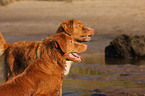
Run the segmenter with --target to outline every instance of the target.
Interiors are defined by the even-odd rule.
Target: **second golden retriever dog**
[[[3,51],[5,54],[4,73],[4,77],[6,81],[11,77],[15,76],[23,72],[28,65],[39,57],[41,57],[41,55],[42,49],[40,48],[41,44],[42,41],[22,41],[11,44],[12,43],[5,42],[5,41],[1,34],[0,36],[0,40],[1,46],[0,51],[2,55]],[[87,41],[91,40],[91,38],[94,34],[94,29],[88,28],[86,28],[82,22],[77,20],[71,19],[64,21],[59,27],[56,33],[56,34],[60,33],[64,33],[72,37],[75,41],[79,41],[84,42],[82,41]],[[69,70],[73,61],[71,60],[67,61],[66,62],[66,69],[65,74],[66,76],[69,72]],[[17,53],[21,53],[19,54],[13,54],[15,50],[16,47],[21,47],[26,50],[17,50]],[[23,62],[21,61],[22,59],[27,59],[27,61],[22,60],[24,61]],[[38,43],[38,45],[35,45],[35,43]],[[13,59],[9,57],[13,56]],[[23,58],[22,57],[23,55]],[[25,56],[27,57],[24,57]]]
[[[66,59],[69,59],[73,61],[81,61],[82,58],[78,55],[76,54],[79,53],[83,52],[87,49],[87,45],[75,42],[72,38],[72,37],[64,33],[60,33],[52,36],[43,41],[37,42],[25,41],[28,45],[23,48],[21,46],[17,46],[17,44],[13,44],[13,47],[7,49],[11,54],[10,53],[8,57],[11,58],[9,62],[11,62],[13,60],[17,60],[17,63],[23,64],[23,62],[27,62],[30,63],[29,60],[31,57],[39,58],[36,60],[27,67],[23,73],[12,78],[8,81],[2,85],[0,87],[0,96],[55,96],[59,93],[60,96],[62,96],[62,91],[61,93],[62,88],[63,78],[64,75],[63,75],[65,67]],[[30,48],[27,49],[27,47],[32,47],[31,48],[31,52],[30,50]],[[32,54],[27,54],[27,52],[29,53],[30,51],[31,53]],[[37,54],[41,55],[42,56],[38,56],[35,54]],[[39,51],[41,51],[40,53],[42,54],[39,54],[39,53]],[[19,59],[20,55],[22,57]],[[28,55],[29,56],[24,56],[24,55]],[[18,68],[15,69],[19,70]],[[38,53],[36,53],[34,52],[38,52]],[[16,57],[14,56],[15,54],[16,56]],[[14,47],[15,49],[12,48]],[[33,48],[33,52],[32,50]]]
[[[64,32],[69,35],[73,37],[76,41],[81,41],[82,42],[86,41],[90,41],[92,36],[94,35],[94,29],[86,27],[85,26],[81,21],[73,19],[68,19],[70,20],[66,20],[61,24],[56,33]]]

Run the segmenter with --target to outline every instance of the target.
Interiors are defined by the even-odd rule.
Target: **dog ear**
[[[73,29],[74,19],[70,19],[72,20],[67,20],[63,23],[60,25],[62,31],[62,28],[68,35],[72,35],[73,31]]]
[[[59,36],[55,38],[54,43],[56,47],[57,48],[61,49],[62,52],[65,53],[67,52],[67,43],[66,36],[61,34]]]

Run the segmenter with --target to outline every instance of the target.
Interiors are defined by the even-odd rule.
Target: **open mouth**
[[[82,59],[83,58],[76,53],[73,53],[73,52],[69,54],[69,57],[77,61],[81,61]]]
[[[89,38],[93,36],[91,35],[84,35],[80,37],[84,38]]]
[[[84,35],[80,37],[80,39],[85,40],[90,40],[92,36],[93,35]]]
[[[91,40],[92,35],[82,35],[79,40],[82,41],[87,41]]]

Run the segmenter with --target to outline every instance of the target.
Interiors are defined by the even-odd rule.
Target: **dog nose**
[[[95,30],[94,29],[90,29],[91,31],[92,36],[93,35]]]
[[[94,31],[96,30],[90,28],[90,35],[87,36],[92,37],[94,35]]]
[[[87,31],[90,31],[90,35],[94,35],[95,30],[91,28],[87,27],[85,27],[89,30]]]
[[[91,31],[96,31],[94,29],[90,28]]]

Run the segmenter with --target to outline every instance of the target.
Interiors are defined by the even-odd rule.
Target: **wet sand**
[[[83,96],[81,95],[90,96],[145,96],[145,83],[144,79],[145,67],[144,68],[145,63],[144,59],[140,61],[136,60],[137,61],[129,60],[105,60],[104,53],[104,49],[110,42],[112,40],[118,35],[122,34],[141,35],[145,35],[145,27],[144,29],[145,23],[145,1],[141,0],[124,0],[126,1],[118,0],[85,0],[83,1],[75,1],[71,3],[66,2],[50,1],[21,1],[12,3],[7,6],[0,6],[0,31],[4,36],[5,39],[9,42],[14,42],[22,40],[29,40],[31,41],[44,39],[47,36],[54,34],[58,27],[64,20],[68,19],[72,19],[72,18],[80,20],[87,26],[96,29],[95,34],[90,42],[86,42],[88,45],[88,49],[82,56],[84,57],[84,61],[78,64],[73,64],[70,75],[65,79],[64,86],[64,96]],[[3,82],[2,77],[0,77],[0,82]]]

